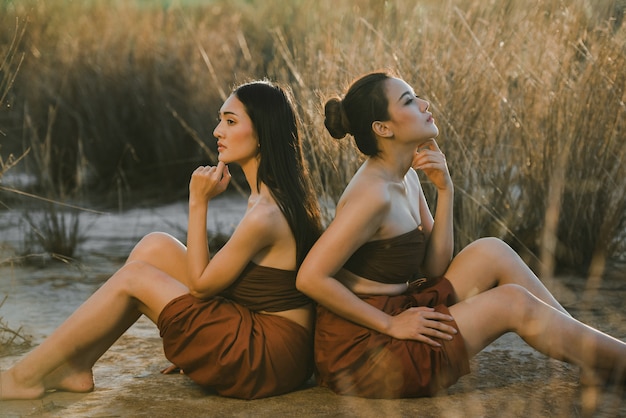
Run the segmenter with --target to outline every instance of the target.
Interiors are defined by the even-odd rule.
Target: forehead
[[[406,92],[413,94],[413,88],[407,83],[403,80],[396,78],[389,78],[385,83],[385,89],[389,102],[393,103],[397,102],[401,98],[403,94],[408,93]]]
[[[237,96],[233,94],[227,98],[227,99],[223,104],[220,109],[220,114],[224,114],[228,113],[243,117],[248,115],[243,104],[237,97]]]

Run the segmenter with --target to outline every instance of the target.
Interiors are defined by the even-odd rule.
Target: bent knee
[[[156,274],[162,273],[152,265],[141,260],[132,260],[134,261],[129,261],[116,272],[108,281],[127,293],[132,295],[137,287],[143,285],[143,282],[151,280]]]
[[[168,254],[174,249],[178,249],[182,248],[183,244],[171,235],[163,232],[151,232],[146,235],[135,245],[128,258],[129,261],[135,261],[139,260],[147,262],[151,262],[153,260],[158,260],[162,254]]]
[[[491,290],[491,292],[495,293],[494,297],[498,299],[503,306],[502,313],[507,315],[507,321],[511,331],[518,329],[520,325],[526,321],[532,313],[535,306],[539,301],[534,295],[524,287],[516,284],[503,284]]]
[[[164,246],[176,245],[180,242],[171,235],[167,233],[163,232],[150,232],[141,239],[136,245],[136,247],[149,249],[156,248],[160,248]]]
[[[466,247],[467,251],[472,253],[473,256],[479,257],[485,260],[493,267],[502,268],[510,266],[513,261],[518,257],[517,253],[504,241],[495,237],[482,237],[471,243]]]
[[[499,238],[493,237],[483,237],[474,241],[467,246],[467,248],[471,248],[474,250],[478,250],[486,252],[489,254],[493,254],[495,255],[500,254],[503,252],[508,252],[513,251],[509,245],[505,242]]]

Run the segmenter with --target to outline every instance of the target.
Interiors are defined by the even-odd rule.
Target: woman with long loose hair
[[[257,81],[238,86],[219,110],[219,122],[214,131],[220,159],[216,166],[201,166],[193,172],[189,186],[189,218],[187,246],[165,233],[150,233],[136,245],[125,264],[40,345],[0,376],[0,399],[29,399],[41,397],[49,390],[86,392],[94,389],[92,367],[102,354],[143,314],[159,326],[166,357],[195,382],[222,395],[247,399],[277,395],[296,389],[310,377],[312,370],[312,337],[313,309],[311,301],[295,288],[296,270],[321,231],[319,208],[306,172],[299,135],[299,122],[288,91],[267,81]],[[230,180],[228,163],[241,166],[251,192],[245,214],[228,241],[218,252],[212,253],[208,246],[206,219],[210,201],[225,190]]]

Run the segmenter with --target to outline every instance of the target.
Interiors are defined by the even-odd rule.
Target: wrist
[[[448,195],[453,196],[454,192],[454,187],[453,183],[449,182],[444,188],[438,188],[437,191],[439,195],[450,194]]]
[[[200,209],[207,208],[209,200],[205,199],[198,199],[190,197],[189,200],[189,208],[192,209]]]
[[[383,312],[383,315],[382,320],[380,325],[380,329],[376,330],[383,334],[387,335],[391,335],[392,325],[392,316],[388,314]]]

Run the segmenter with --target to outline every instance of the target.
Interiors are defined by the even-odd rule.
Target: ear
[[[393,132],[392,132],[387,124],[383,122],[379,121],[374,121],[372,124],[372,129],[376,135],[377,135],[384,138],[389,138],[393,137]]]

